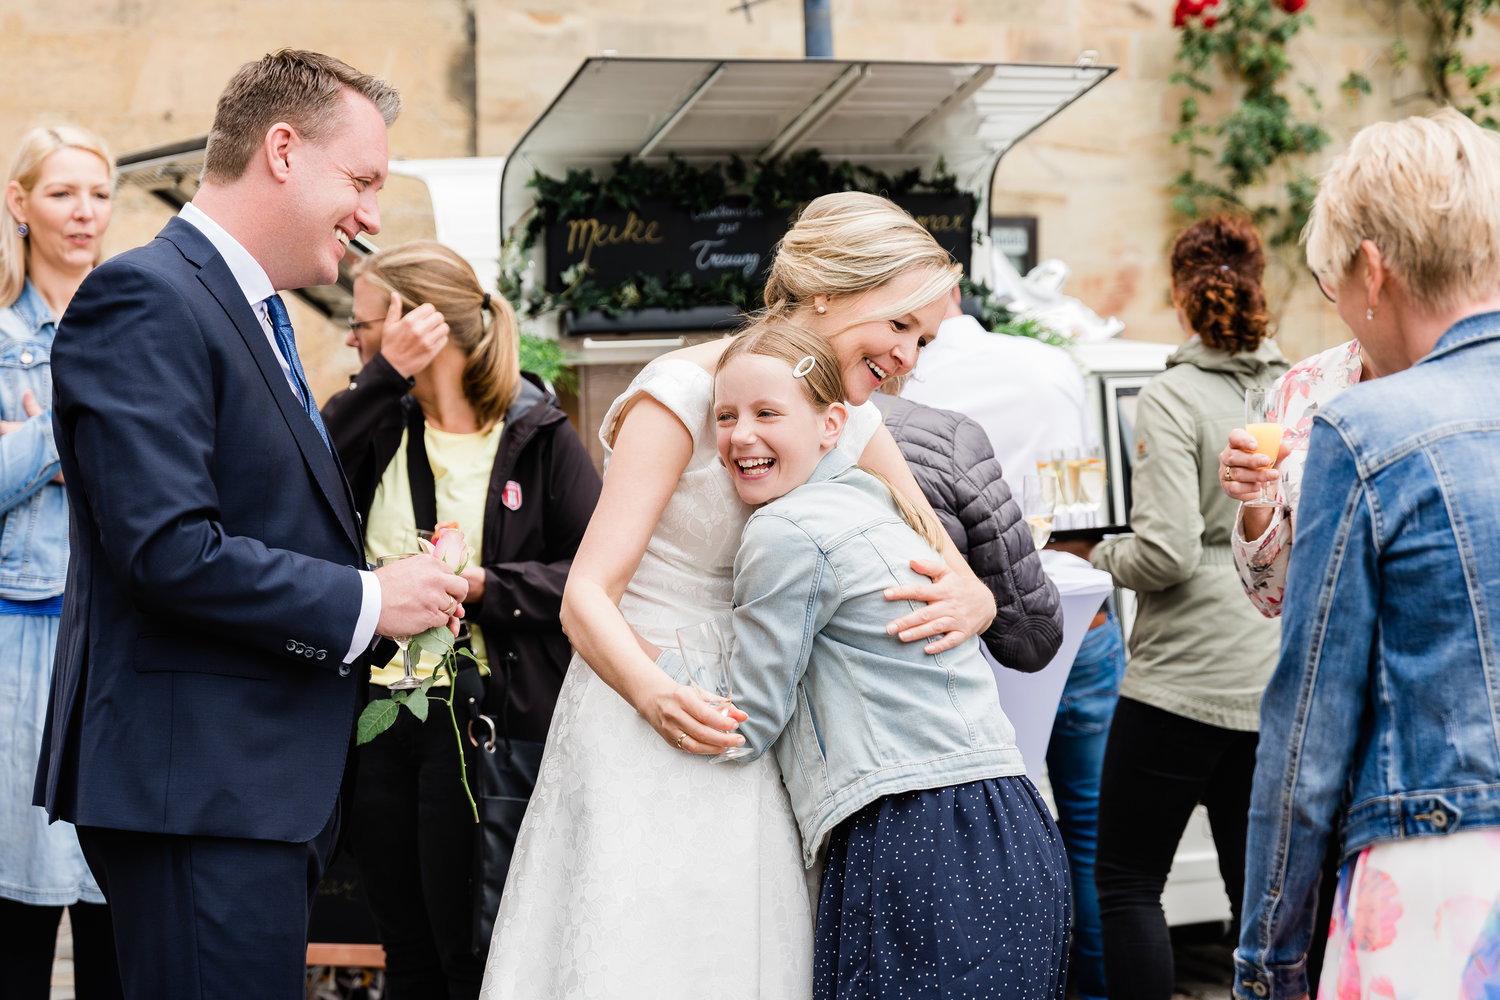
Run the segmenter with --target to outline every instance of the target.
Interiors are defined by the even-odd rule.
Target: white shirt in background
[[[944,320],[935,339],[922,350],[913,376],[900,395],[918,403],[962,413],[978,422],[988,435],[1008,486],[1019,498],[1022,475],[1036,472],[1036,461],[1047,458],[1053,449],[1097,445],[1097,436],[1087,416],[1085,383],[1077,364],[1066,351],[1034,339],[986,331],[974,318],[964,315]]]

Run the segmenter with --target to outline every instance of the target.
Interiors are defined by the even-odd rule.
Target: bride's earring
[[[826,306],[822,305],[816,305],[815,308],[815,312],[820,315],[826,314],[827,310]]]

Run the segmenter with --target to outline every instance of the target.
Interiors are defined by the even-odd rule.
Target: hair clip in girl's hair
[[[484,293],[481,305],[481,309],[486,311],[490,309],[491,303],[491,295],[487,292]]]
[[[816,360],[813,356],[809,355],[801,359],[793,369],[793,376],[796,378],[802,378],[812,371],[816,364]]]

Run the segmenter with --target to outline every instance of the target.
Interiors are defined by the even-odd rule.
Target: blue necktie
[[[277,293],[264,300],[272,322],[277,346],[288,364],[304,408],[325,445],[332,451],[328,434],[309,390],[296,349],[293,330],[283,302]]]

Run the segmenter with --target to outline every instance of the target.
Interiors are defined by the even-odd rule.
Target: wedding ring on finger
[[[684,750],[683,742],[687,737],[687,732],[682,732],[676,740],[676,745],[679,750]]]
[[[1227,467],[1223,469],[1222,477],[1225,482],[1229,482],[1233,480],[1229,469]]]

